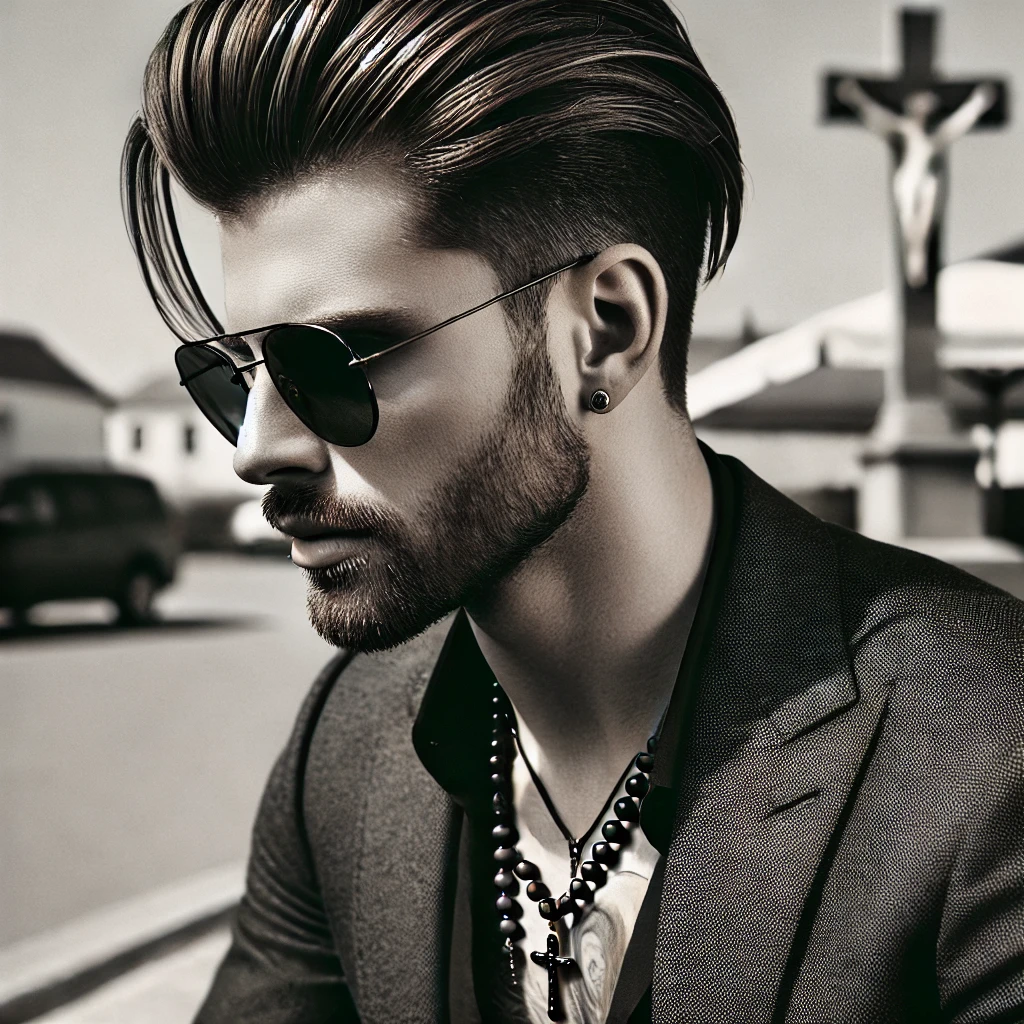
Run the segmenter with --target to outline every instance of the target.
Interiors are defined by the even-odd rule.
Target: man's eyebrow
[[[422,318],[415,315],[411,309],[398,307],[386,308],[361,308],[322,313],[301,322],[323,327],[340,333],[344,331],[378,331],[392,335],[409,336],[431,325],[422,323]]]

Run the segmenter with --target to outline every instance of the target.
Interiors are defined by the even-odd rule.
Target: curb
[[[21,1024],[69,1003],[158,955],[164,954],[230,921],[244,888],[244,863],[234,863],[215,868],[94,912],[51,931],[0,950],[0,1024]]]

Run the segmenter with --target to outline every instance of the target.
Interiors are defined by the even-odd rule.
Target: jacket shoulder
[[[450,617],[435,624],[416,637],[401,645],[386,651],[370,653],[344,652],[331,661],[313,686],[314,693],[324,675],[330,672],[332,665],[343,662],[330,681],[329,692],[322,693],[316,730],[339,728],[347,731],[371,726],[374,722],[400,715],[403,719],[415,717],[424,690],[437,660],[451,624]]]
[[[877,628],[882,619],[914,626],[921,644],[939,641],[941,645],[997,645],[1004,641],[1020,655],[1024,636],[1024,601],[966,571],[932,557],[901,547],[873,540],[834,524],[826,524],[836,549],[840,584],[849,632],[854,641]]]
[[[388,944],[378,939],[396,919],[398,886],[407,885],[415,892],[410,908],[443,882],[426,851],[433,850],[443,860],[455,807],[422,765],[412,744],[412,726],[424,691],[449,629],[445,620],[402,646],[385,652],[352,655],[322,698],[316,721],[311,725],[308,754],[301,770],[300,810],[312,871],[329,920],[341,963],[362,1009],[368,985],[376,992],[380,981],[369,982],[368,940],[380,953]],[[409,850],[419,851],[413,863],[409,862]]]
[[[1000,744],[1024,739],[1024,601],[960,569],[929,556],[866,538],[840,527],[828,525],[837,553],[845,632],[856,669],[882,678],[893,691],[892,710],[928,729],[960,729],[962,735],[1001,737]]]
[[[395,756],[409,763],[411,772],[417,763],[411,740],[412,725],[431,674],[449,630],[450,619],[444,619],[408,642],[385,652],[347,654],[326,688],[318,692],[316,683],[308,699],[316,705],[316,717],[307,724],[306,758],[300,767],[306,812],[314,815],[324,803],[337,804],[336,810],[357,798],[348,789],[380,755]]]
[[[393,733],[408,733],[429,677],[451,623],[447,618],[431,627],[421,635],[392,650],[369,655],[344,649],[332,657],[318,674],[300,707],[288,740],[277,761],[263,803],[265,812],[270,811],[269,803],[275,803],[276,816],[285,817],[298,811],[300,824],[304,823],[308,803],[319,799],[324,788],[335,790],[337,781],[356,778],[372,744]]]

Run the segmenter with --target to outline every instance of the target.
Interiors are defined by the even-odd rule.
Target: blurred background
[[[122,226],[118,189],[120,147],[137,106],[143,65],[178,0],[3,0],[0,14],[0,616],[0,1021],[188,1021],[225,943],[224,914],[236,899],[258,793],[312,678],[331,653],[305,622],[303,581],[259,513],[259,491],[232,476],[230,448],[190,403],[172,370],[173,341],[149,303]],[[900,4],[884,0],[675,0],[698,50],[736,115],[750,186],[740,241],[727,270],[699,299],[691,355],[690,407],[699,435],[825,518],[937,554],[1024,596],[1024,126],[1016,101],[1024,68],[1024,6],[1017,0],[936,2],[936,69],[949,80],[1000,82],[1000,108],[949,152],[941,271],[931,283],[931,312],[909,311],[894,236],[889,148],[828,102],[829,72],[892,78],[905,60]],[[894,381],[909,326],[925,325],[938,373],[919,403],[944,439],[919,465],[904,457],[925,430],[920,419],[899,420],[906,395]],[[208,295],[219,294],[218,250],[212,221],[182,202],[187,248]]]

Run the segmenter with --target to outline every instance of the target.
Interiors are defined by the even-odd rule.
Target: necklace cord
[[[596,818],[588,829],[578,838],[574,837],[564,823],[540,778],[534,769],[522,748],[515,722],[513,710],[511,731],[518,751],[548,811],[567,843],[581,848],[597,827],[601,824],[605,810],[618,791],[626,777],[634,767],[634,760],[630,761],[618,779],[608,799],[602,805]]]

